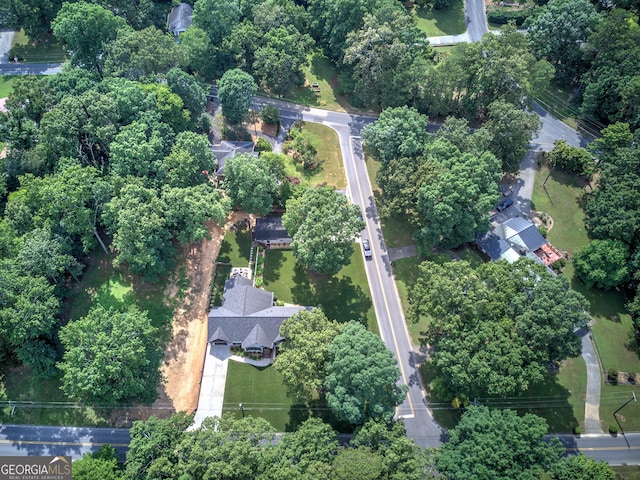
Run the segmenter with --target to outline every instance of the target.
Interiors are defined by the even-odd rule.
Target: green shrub
[[[581,435],[583,432],[583,428],[579,427],[581,426],[576,426],[575,428],[574,426],[573,433],[576,435]]]
[[[263,284],[263,278],[261,277],[257,277],[255,281],[255,287],[260,288]]]
[[[613,424],[609,426],[609,433],[615,436],[618,432],[618,426]]]
[[[515,21],[516,26],[521,26],[527,18],[531,15],[532,11],[531,9],[524,9],[520,10],[489,10],[487,14],[489,22],[502,25],[509,23],[511,21]]]
[[[255,150],[259,152],[264,152],[262,151],[270,152],[272,151],[272,147],[271,143],[267,140],[261,137],[257,140],[255,147]]]
[[[257,260],[258,265],[262,265],[264,262],[264,256],[262,255],[258,255]]]
[[[538,229],[540,233],[543,237],[547,238],[548,229],[546,227],[540,226],[539,225]]]
[[[260,117],[265,123],[270,124],[274,124],[279,123],[279,109],[273,105],[268,104],[260,112]]]
[[[613,369],[611,369],[607,371],[607,377],[609,382],[612,383],[617,383],[618,379],[618,371]]]

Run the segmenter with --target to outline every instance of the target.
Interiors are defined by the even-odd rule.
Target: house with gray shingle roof
[[[208,317],[208,342],[214,345],[224,345],[240,347],[247,352],[260,353],[267,357],[273,358],[277,345],[285,339],[280,334],[280,327],[283,321],[295,314],[311,307],[297,306],[274,306],[274,293],[253,287],[252,280],[239,276],[226,280],[221,306],[213,308]]]
[[[252,238],[254,245],[260,245],[268,249],[283,249],[290,248],[293,240],[283,225],[281,216],[269,216],[267,217],[257,218],[252,234]]]
[[[192,22],[193,9],[192,6],[186,3],[180,3],[180,4],[172,8],[167,18],[167,30],[177,37],[191,26]]]

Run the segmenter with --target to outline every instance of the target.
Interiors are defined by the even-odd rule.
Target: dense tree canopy
[[[538,58],[543,58],[550,62],[556,69],[555,76],[561,83],[570,84],[577,81],[587,66],[583,58],[582,44],[586,42],[598,23],[599,16],[593,3],[587,0],[551,0],[545,5],[535,9],[533,15],[528,18],[525,25],[528,29],[527,35],[533,51]]]
[[[413,320],[428,315],[431,319],[428,327],[423,333],[423,342],[435,348],[432,361],[444,383],[453,395],[462,395],[468,398],[506,396],[525,391],[530,384],[542,380],[550,361],[579,355],[581,347],[580,339],[572,332],[587,323],[586,301],[582,295],[572,290],[565,277],[551,277],[542,267],[524,258],[515,263],[495,262],[482,265],[475,270],[465,262],[455,262],[439,265],[429,262],[421,264],[419,277],[409,296],[411,307],[409,318]]]
[[[253,213],[267,214],[272,211],[278,189],[278,178],[272,170],[269,162],[262,158],[257,158],[250,154],[241,153],[225,162],[224,171],[225,175],[224,186],[225,190],[229,196],[233,205],[238,206],[244,210]]]
[[[157,329],[153,327],[147,313],[138,311],[134,306],[125,313],[97,306],[90,311],[87,316],[71,322],[61,329],[60,336],[65,352],[59,367],[63,373],[61,389],[72,399],[89,404],[112,404],[135,401],[150,403],[157,397],[156,387],[160,378],[159,368],[162,357],[155,339]]]
[[[281,345],[275,364],[275,368],[283,377],[283,382],[294,395],[303,398],[310,398],[323,388],[326,376],[325,369],[328,358],[328,347],[331,342],[341,331],[341,327],[336,321],[328,319],[322,310],[314,309],[310,311],[302,311],[285,320],[280,327],[280,333],[285,339]]]
[[[427,144],[425,151],[426,161],[435,165],[435,175],[419,187],[417,202],[418,230],[416,236],[425,251],[436,246],[451,248],[473,240],[475,233],[486,232],[489,227],[489,213],[499,198],[498,184],[501,177],[501,166],[497,158],[491,152],[475,153],[462,153],[452,144],[439,138]]]
[[[95,70],[102,76],[105,48],[107,43],[116,39],[119,32],[126,30],[126,22],[123,18],[115,16],[112,12],[100,6],[82,1],[77,3],[64,3],[52,24],[54,35],[67,46],[72,53],[71,60],[73,64],[91,70]]]
[[[629,250],[627,245],[619,240],[608,239],[606,240],[594,240],[584,246],[575,254],[574,263],[576,273],[581,280],[589,287],[594,287],[606,289],[615,287],[629,280]]]
[[[332,275],[340,271],[343,266],[349,263],[353,249],[352,245],[358,233],[364,229],[365,225],[363,221],[359,219],[359,208],[354,205],[350,205],[346,197],[326,187],[309,189],[300,196],[291,198],[286,204],[287,210],[282,219],[283,224],[293,239],[292,249],[297,261],[313,271],[322,274]]]
[[[393,417],[395,407],[403,401],[406,395],[406,386],[399,385],[400,374],[396,360],[379,337],[368,331],[359,323],[349,322],[331,343],[328,350],[329,357],[326,370],[327,403],[339,417],[354,425],[360,425],[370,418],[377,418],[390,422]]]
[[[238,69],[227,70],[218,83],[218,94],[222,108],[222,112],[229,122],[233,124],[238,124],[245,118],[251,105],[252,99],[257,90],[257,86],[252,76]]]
[[[383,110],[377,121],[366,126],[361,132],[367,149],[379,160],[384,164],[398,158],[419,156],[423,153],[425,144],[429,136],[427,131],[428,117],[421,115],[416,109],[406,107],[388,108]]]
[[[473,478],[485,480],[496,479],[507,480],[515,478],[537,480],[544,471],[559,461],[565,450],[557,440],[548,443],[543,439],[547,432],[547,425],[544,419],[528,413],[521,417],[511,410],[490,410],[486,407],[476,407],[472,406],[467,408],[458,425],[449,431],[449,439],[442,447],[437,462],[438,469],[447,479],[458,480]]]

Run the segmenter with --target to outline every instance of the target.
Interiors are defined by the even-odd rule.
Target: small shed
[[[282,223],[282,218],[279,216],[270,216],[272,217],[257,218],[255,226],[253,230],[253,241],[254,245],[260,245],[268,249],[285,249],[290,248],[292,242],[292,238],[288,233]]]
[[[167,30],[177,37],[191,26],[192,22],[193,9],[192,6],[186,3],[180,3],[180,4],[172,8],[167,18]]]

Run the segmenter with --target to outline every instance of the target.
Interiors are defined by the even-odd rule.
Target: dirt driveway
[[[183,248],[180,252],[189,286],[181,292],[178,281],[172,282],[165,291],[166,297],[172,299],[175,305],[171,339],[166,347],[162,368],[165,384],[160,387],[159,398],[154,404],[154,415],[158,415],[158,410],[181,411],[193,412],[197,407],[207,342],[207,318],[209,311],[210,286],[215,262],[226,230],[234,223],[248,218],[246,213],[233,213],[227,220],[225,227],[216,227],[212,221],[207,225],[211,234],[211,240],[205,240],[198,244],[192,244]]]

